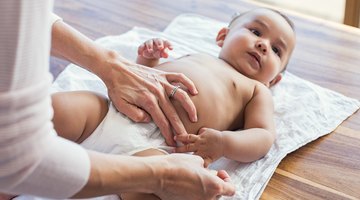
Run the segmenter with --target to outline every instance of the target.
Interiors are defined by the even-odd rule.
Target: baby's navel
[[[236,81],[232,81],[233,89],[235,89],[236,91],[237,85],[235,82]]]

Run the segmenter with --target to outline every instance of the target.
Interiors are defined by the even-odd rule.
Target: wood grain
[[[360,27],[360,1],[356,0],[346,0],[345,13],[344,20],[344,24],[350,25],[356,27]]]
[[[285,157],[278,167],[260,199],[360,199],[360,113],[356,112],[343,123],[333,132],[310,143]],[[86,35],[93,39],[108,35],[120,35],[135,26],[143,27],[158,31],[162,31],[175,16],[184,13],[196,13],[222,21],[229,21],[232,14],[238,11],[243,11],[263,5],[241,0],[180,0],[176,1],[158,0],[133,0],[129,1],[107,0],[56,0],[54,11],[62,17],[68,23]],[[360,99],[360,30],[355,28],[301,15],[290,11],[283,11],[296,23],[297,45],[289,65],[289,71],[302,78],[350,97]],[[52,58],[51,63],[51,70],[55,78],[68,63]]]

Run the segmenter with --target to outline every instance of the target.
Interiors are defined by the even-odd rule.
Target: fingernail
[[[192,118],[192,122],[197,122],[198,118],[197,120],[197,115],[196,115]]]

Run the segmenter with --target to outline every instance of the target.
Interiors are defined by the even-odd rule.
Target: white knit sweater
[[[51,120],[53,115],[49,90],[52,79],[49,69],[49,61],[51,26],[55,19],[51,14],[53,2],[49,0],[0,0],[0,7],[0,191],[7,193],[20,194],[29,194],[52,198],[66,198],[76,193],[86,184],[90,171],[90,162],[87,152],[80,146],[59,137],[55,133]]]

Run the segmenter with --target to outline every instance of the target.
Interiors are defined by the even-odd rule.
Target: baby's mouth
[[[251,58],[254,63],[252,63],[256,66],[251,65],[256,69],[262,68],[261,67],[261,58],[259,54],[255,52],[250,52],[247,54],[249,54]]]

